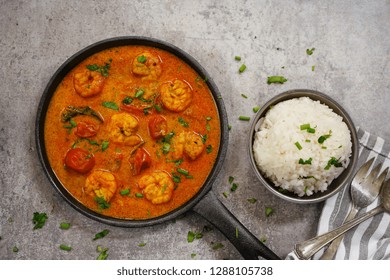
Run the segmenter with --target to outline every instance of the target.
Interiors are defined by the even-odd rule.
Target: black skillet
[[[218,89],[204,68],[192,57],[180,49],[168,43],[155,39],[144,37],[117,37],[95,43],[78,52],[68,59],[53,75],[44,91],[38,108],[36,122],[36,141],[39,158],[45,172],[51,184],[70,205],[83,214],[91,218],[100,222],[116,226],[125,227],[137,227],[150,226],[171,220],[188,211],[192,210],[202,216],[221,231],[237,249],[245,259],[257,259],[260,257],[266,259],[281,259],[262,243],[241,224],[217,198],[212,190],[212,185],[222,166],[226,155],[228,144],[228,122],[226,111]],[[46,152],[44,140],[44,124],[48,107],[51,99],[57,87],[64,77],[75,67],[86,58],[100,51],[110,48],[125,45],[141,45],[155,47],[169,52],[180,58],[195,70],[202,78],[206,78],[206,82],[212,93],[219,113],[221,129],[221,140],[217,158],[213,168],[206,181],[198,193],[189,201],[177,209],[162,216],[154,218],[142,220],[136,220],[112,218],[90,210],[74,198],[65,188],[58,179],[50,166]]]

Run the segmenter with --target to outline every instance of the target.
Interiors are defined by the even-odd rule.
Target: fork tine
[[[372,183],[374,182],[377,177],[378,174],[382,167],[382,164],[378,164],[378,165],[374,167],[370,173],[369,173],[365,179],[365,181]]]
[[[354,180],[359,180],[359,181],[363,180],[372,164],[374,162],[375,158],[373,157],[368,161],[363,164],[358,171],[354,177]]]
[[[376,184],[377,183],[381,185],[382,185],[382,184],[384,181],[386,177],[389,170],[389,167],[387,167],[379,176],[375,181],[374,183]]]

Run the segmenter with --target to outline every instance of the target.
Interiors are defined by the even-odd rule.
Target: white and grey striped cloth
[[[345,234],[343,239],[335,256],[335,259],[342,260],[371,260],[390,259],[390,214],[386,213],[381,213],[367,220]],[[319,222],[317,233],[319,235],[329,231],[342,224],[349,212],[351,205],[350,190],[349,186],[334,196],[326,200]],[[360,144],[359,155],[357,168],[373,157],[377,158],[372,166],[376,166],[379,162],[383,164],[380,172],[390,165],[390,142],[378,137],[372,135],[366,131],[358,128],[358,136]],[[366,208],[360,210],[357,214],[360,215],[376,207],[380,203],[378,198],[373,203]],[[321,249],[312,259],[319,259],[325,249]],[[286,259],[298,259],[293,252],[288,255]]]

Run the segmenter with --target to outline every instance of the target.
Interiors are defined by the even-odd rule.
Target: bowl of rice
[[[311,90],[291,90],[276,96],[267,102],[257,113],[251,125],[249,140],[249,151],[251,164],[257,176],[263,185],[274,194],[288,201],[302,204],[320,202],[332,196],[342,189],[352,178],[358,155],[358,142],[356,130],[352,121],[348,114],[339,104],[323,93]]]

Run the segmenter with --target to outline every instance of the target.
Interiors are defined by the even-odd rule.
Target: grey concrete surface
[[[280,200],[263,188],[251,170],[246,149],[247,135],[250,123],[237,120],[239,115],[253,116],[252,106],[263,104],[274,95],[290,89],[307,88],[324,92],[339,102],[350,114],[356,125],[390,141],[390,78],[390,1],[318,0],[270,1],[262,0],[194,1],[190,0],[176,1],[32,1],[0,0],[0,185],[0,259],[96,259],[96,245],[109,248],[109,259],[191,259],[191,254],[196,254],[195,259],[241,259],[240,255],[216,228],[192,243],[187,242],[187,231],[200,231],[208,222],[191,212],[175,221],[147,228],[119,228],[105,225],[87,218],[70,207],[53,189],[44,174],[37,157],[34,132],[37,107],[43,91],[50,78],[61,64],[77,51],[95,42],[111,37],[131,35],[149,36],[170,42],[189,53],[205,67],[222,93],[231,126],[229,148],[224,166],[213,187],[220,200],[255,236],[266,239],[266,244],[283,258],[296,243],[314,236],[323,204],[309,205],[296,205]],[[33,230],[33,212],[47,212],[48,219],[43,229]],[[284,75],[289,81],[282,85],[265,83],[268,75]],[[234,176],[240,187],[226,198],[221,194],[229,189],[228,176]],[[103,239],[92,241],[95,233],[107,228],[111,232]],[[59,222],[68,221],[73,225],[68,231],[59,230]],[[68,253],[57,248],[61,244],[71,245],[74,249]],[[220,242],[225,246],[218,250],[212,250],[212,242]],[[274,213],[269,217],[265,216],[264,207],[273,207]],[[239,74],[237,70],[243,62],[247,65],[246,72]],[[315,51],[310,57],[306,53],[306,49],[315,47]],[[248,203],[247,199],[253,197],[258,200],[255,204]],[[241,62],[234,61],[237,54],[243,58]],[[146,243],[145,247],[138,247],[139,243]],[[15,245],[19,252],[12,252]]]

